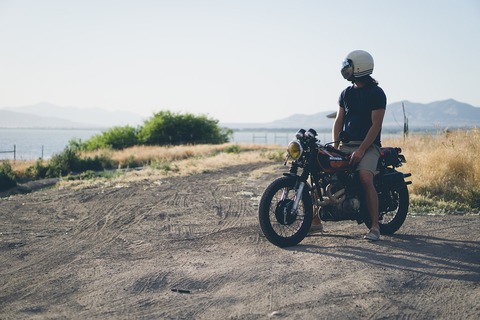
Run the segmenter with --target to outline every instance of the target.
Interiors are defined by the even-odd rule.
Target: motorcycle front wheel
[[[304,239],[308,233],[312,222],[312,206],[311,199],[308,192],[305,187],[296,211],[291,210],[296,196],[295,187],[296,179],[291,177],[281,177],[272,182],[266,189],[262,196],[259,206],[259,221],[261,229],[266,238],[273,244],[279,247],[286,247],[296,245]]]

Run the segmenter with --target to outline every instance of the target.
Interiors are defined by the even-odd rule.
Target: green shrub
[[[161,111],[154,114],[152,118],[145,121],[143,127],[140,128],[138,134],[138,141],[147,145],[169,145],[192,144],[218,144],[228,142],[231,134],[233,130],[220,128],[218,125],[218,120],[211,119],[203,115],[197,116],[188,113],[184,114],[178,113],[173,113],[169,111]]]
[[[67,147],[74,150],[81,150],[83,145],[81,139],[70,139],[68,142],[68,143]]]
[[[96,171],[89,170],[80,173],[76,175],[69,175],[67,178],[67,180],[92,180],[97,177],[97,174],[94,172]]]
[[[80,174],[72,174],[67,176],[66,179],[70,181],[77,180],[93,180],[98,178],[111,179],[119,176],[123,173],[116,171],[106,171],[96,172],[91,170],[87,170],[87,171],[79,173]]]
[[[15,174],[12,169],[10,163],[6,161],[2,161],[0,164],[0,190],[6,190],[16,186],[16,178]]]
[[[178,172],[179,170],[178,166],[176,164],[172,164],[170,161],[164,160],[155,160],[150,163],[150,167],[154,169],[159,170],[166,172]]]
[[[225,148],[224,151],[226,153],[233,153],[237,154],[240,153],[241,149],[239,145],[235,144],[236,145],[232,145]]]
[[[79,150],[70,144],[69,147],[66,147],[63,152],[53,155],[51,159],[46,164],[40,159],[36,161],[34,165],[26,169],[25,174],[28,177],[33,179],[52,178],[65,176],[73,172],[76,173],[90,171],[101,171],[107,169],[112,169],[114,166],[114,161],[109,157],[105,155],[96,155],[95,157],[79,158]]]
[[[137,134],[137,130],[131,126],[127,126],[121,127],[117,126],[110,129],[100,134],[95,135],[88,140],[83,143],[78,143],[78,141],[71,141],[70,144],[74,146],[78,144],[81,149],[89,151],[101,149],[113,149],[118,150],[130,147],[138,144]]]
[[[114,168],[114,161],[109,157],[105,155],[97,155],[94,157],[80,158],[75,162],[75,166],[71,170],[79,172],[90,170],[95,171],[101,171],[106,169],[110,169]]]
[[[129,156],[125,164],[123,164],[124,167],[129,168],[134,168],[141,167],[142,165],[142,163],[141,163],[135,159],[136,158],[132,155],[133,156]]]
[[[277,150],[275,151],[266,151],[261,153],[261,156],[265,157],[270,160],[275,161],[284,161],[285,159],[285,151],[281,150]]]
[[[34,179],[38,179],[45,178],[48,168],[49,167],[44,165],[42,160],[38,159],[33,166],[27,168],[25,172],[25,175],[30,178]]]
[[[169,145],[192,144],[219,144],[227,142],[234,131],[230,129],[218,127],[218,120],[211,119],[204,115],[197,116],[188,113],[184,114],[167,111],[160,111],[144,122],[143,126],[137,129],[129,126],[121,127],[115,127],[104,132],[93,136],[83,143],[79,140],[71,140],[69,143],[69,148],[75,150],[83,150],[90,151],[102,149],[113,149],[118,150],[141,144],[152,145]]]
[[[46,174],[45,176],[48,178],[59,177],[66,175],[73,171],[75,168],[79,167],[80,161],[79,157],[76,150],[66,147],[64,151],[58,154],[53,155],[48,164]]]

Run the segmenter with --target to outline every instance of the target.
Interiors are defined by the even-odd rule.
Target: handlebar
[[[348,158],[350,155],[350,153],[346,153],[337,149],[330,145],[326,145],[324,146],[327,151],[334,152],[343,156],[343,157]]]

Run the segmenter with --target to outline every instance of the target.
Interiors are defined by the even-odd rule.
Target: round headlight
[[[297,160],[301,155],[303,151],[303,149],[301,145],[298,141],[293,141],[289,143],[287,150],[289,155],[295,160]]]

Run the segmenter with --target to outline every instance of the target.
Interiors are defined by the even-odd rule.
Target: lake
[[[0,160],[14,160],[14,155],[13,151],[15,147],[15,156],[16,160],[33,160],[41,158],[48,159],[53,155],[62,152],[68,144],[70,140],[75,139],[83,141],[87,140],[94,135],[103,132],[99,129],[20,129],[0,128]],[[246,130],[244,131],[234,131],[231,142],[242,143],[275,144],[285,146],[295,137],[296,130],[263,131],[259,130],[251,131]],[[328,131],[318,133],[318,137],[322,143],[330,142],[332,134]]]
[[[62,152],[72,139],[79,139],[83,141],[87,140],[96,134],[100,134],[103,131],[99,129],[20,129],[0,128],[0,160],[14,160],[14,155],[13,151],[15,147],[15,156],[16,160],[34,160],[40,158],[49,159],[53,155]],[[243,142],[263,144],[276,144],[285,145],[294,138],[295,132],[268,132],[236,131],[233,135],[232,142]]]
[[[2,153],[6,151],[13,151],[15,146],[16,155],[16,160],[34,160],[42,157],[46,159],[50,158],[53,154],[58,153],[64,150],[70,140],[75,139],[80,139],[84,141],[97,134],[102,132],[98,129],[20,129],[0,128],[0,160],[8,159],[13,160],[14,156],[13,152],[7,153]]]

